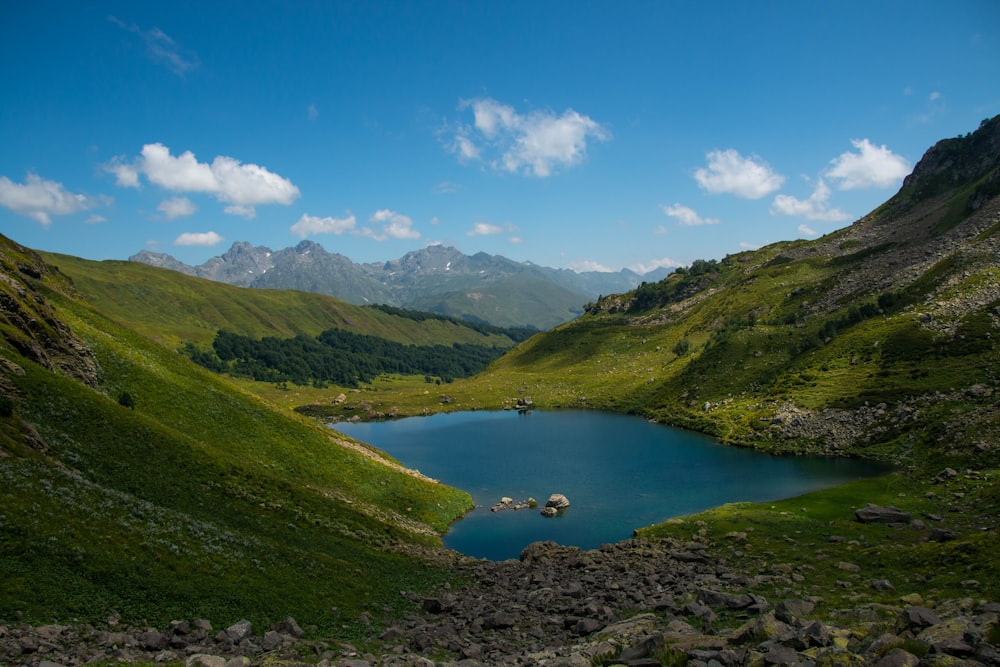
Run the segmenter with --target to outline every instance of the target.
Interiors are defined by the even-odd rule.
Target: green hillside
[[[446,401],[420,377],[377,380],[341,404],[331,400],[341,388],[311,389],[302,412],[326,418],[505,407],[526,396],[541,408],[588,408],[625,412],[715,435],[725,442],[785,454],[816,453],[866,457],[895,465],[892,474],[776,503],[733,505],[640,531],[642,537],[672,536],[700,543],[712,557],[753,576],[780,566],[807,576],[747,583],[770,600],[810,597],[822,602],[822,611],[899,603],[901,590],[874,588],[869,579],[891,578],[925,600],[1000,597],[1000,260],[1000,117],[968,136],[941,142],[926,154],[895,198],[851,226],[813,241],[786,242],[677,270],[664,280],[597,300],[578,320],[527,339],[476,377],[448,384]],[[429,591],[455,574],[409,554],[436,549],[440,532],[469,506],[471,497],[406,470],[383,455],[250,393],[234,382],[196,366],[176,349],[183,341],[207,344],[221,327],[248,336],[313,335],[337,325],[406,343],[512,341],[490,330],[385,309],[357,308],[310,294],[242,290],[136,264],[37,255],[0,236],[0,618],[35,622],[98,621],[117,611],[128,623],[162,625],[174,618],[209,617],[223,623],[244,617],[266,625],[288,615],[339,637],[364,637],[358,615],[399,618],[411,603],[399,591]],[[901,507],[919,519],[905,526],[859,524],[852,512],[870,502]]]
[[[553,327],[579,316],[580,294],[555,284],[547,278],[527,274],[513,276],[505,280],[479,285],[468,289],[412,299],[409,306],[416,309],[439,313],[451,313],[463,319],[494,323],[501,326],[519,327],[529,323],[543,329]]]
[[[871,458],[898,466],[892,475],[780,503],[723,507],[696,518],[723,558],[733,531],[750,535],[741,547],[748,573],[778,561],[811,571],[809,594],[828,597],[831,604],[852,604],[853,591],[838,592],[836,562],[862,558],[931,597],[962,597],[973,581],[978,596],[1000,596],[1000,484],[1000,232],[1000,118],[994,118],[969,137],[944,141],[931,149],[895,198],[853,225],[813,241],[785,242],[678,270],[662,281],[598,300],[580,319],[527,340],[476,377],[451,384],[447,405],[415,388],[388,387],[378,396],[384,411],[400,414],[510,406],[518,397],[529,396],[538,408],[584,408],[620,411],[714,435],[724,442],[784,454],[812,453]],[[946,507],[947,545],[937,545],[929,527],[903,536],[874,531],[871,545],[825,548],[826,566],[812,561],[814,547],[836,531],[867,536],[843,517],[868,502],[902,506],[918,517],[937,516]],[[688,523],[644,529],[642,536],[693,537]],[[329,418],[350,416],[348,410],[314,405],[303,411]],[[891,591],[875,597],[883,604],[898,601]]]
[[[98,312],[78,294],[70,282],[33,253],[0,236],[0,389],[0,581],[0,617],[42,623],[57,620],[97,621],[116,611],[130,622],[160,623],[195,615],[231,620],[245,616],[266,625],[293,612],[306,623],[329,629],[355,623],[358,610],[370,608],[377,617],[400,606],[399,590],[420,590],[440,578],[440,572],[400,552],[415,545],[439,545],[438,535],[471,504],[468,495],[416,475],[372,450],[312,422],[287,415]]]
[[[341,328],[402,343],[419,345],[465,343],[511,347],[514,340],[500,333],[484,333],[454,320],[442,319],[417,320],[394,315],[378,309],[352,305],[328,296],[296,291],[241,288],[135,262],[119,261],[96,262],[64,255],[42,253],[42,257],[72,279],[75,286],[98,311],[111,318],[127,323],[130,328],[174,350],[187,341],[203,347],[210,344],[219,329],[256,338],[267,336],[290,338],[298,335],[315,336],[330,328]]]

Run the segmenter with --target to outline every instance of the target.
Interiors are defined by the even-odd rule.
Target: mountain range
[[[303,241],[295,246],[275,251],[245,242],[235,242],[228,251],[197,266],[186,265],[169,255],[142,250],[129,260],[243,287],[296,290],[330,295],[354,304],[384,304],[502,326],[547,329],[580,316],[586,304],[603,295],[631,290],[644,281],[658,281],[670,272],[663,267],[642,275],[626,268],[618,272],[577,272],[567,269],[556,269],[480,252],[469,256],[452,247],[434,244],[391,261],[359,264],[341,254],[329,252],[317,242]]]

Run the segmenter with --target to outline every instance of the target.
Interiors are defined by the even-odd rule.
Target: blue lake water
[[[587,549],[630,537],[634,529],[730,502],[776,500],[882,473],[887,468],[867,462],[822,457],[775,457],[721,444],[707,436],[651,423],[637,417],[592,411],[534,411],[530,413],[476,411],[379,422],[333,424],[337,430],[386,451],[407,466],[470,493],[478,506],[444,535],[444,545],[471,556],[499,560],[517,557],[525,545],[546,539]],[[491,512],[489,508],[504,496],[518,500],[534,497],[541,507],[552,493],[564,493],[572,504],[560,517],[545,518],[536,510]]]

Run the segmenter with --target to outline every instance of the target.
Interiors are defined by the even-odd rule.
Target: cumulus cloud
[[[144,144],[139,156],[129,163],[117,157],[104,167],[115,176],[120,187],[140,187],[140,174],[151,183],[170,191],[208,194],[226,204],[225,213],[252,218],[255,214],[255,206],[263,204],[290,204],[301,195],[298,188],[291,181],[256,164],[244,163],[229,156],[216,156],[211,163],[199,162],[193,152],[186,151],[174,157],[169,148],[160,143]]]
[[[661,208],[666,215],[676,220],[678,225],[685,226],[694,226],[716,224],[720,221],[715,218],[703,218],[694,210],[688,207],[676,203],[670,206],[661,205]]]
[[[474,224],[473,228],[467,232],[467,236],[482,236],[495,235],[504,233],[505,229],[499,225],[483,222],[479,222]]]
[[[726,193],[749,199],[759,199],[780,188],[786,178],[772,170],[768,164],[756,156],[745,158],[732,148],[722,151],[717,150],[707,153],[708,167],[696,169],[694,177],[700,187],[713,194]]]
[[[175,197],[162,201],[156,209],[163,213],[165,218],[169,220],[194,214],[197,210],[197,206],[189,199],[185,197]]]
[[[180,235],[174,240],[174,245],[181,246],[198,246],[209,247],[214,246],[223,241],[223,237],[213,231],[200,233],[187,232]]]
[[[114,16],[109,16],[108,20],[123,29],[138,36],[146,46],[148,56],[153,60],[163,65],[175,74],[183,78],[188,72],[197,68],[200,64],[197,54],[181,47],[172,38],[157,27],[144,29],[135,24],[128,24]]]
[[[107,164],[103,168],[110,173],[114,174],[116,178],[116,184],[121,187],[141,188],[141,184],[139,180],[139,172],[135,165],[125,163],[119,158],[115,158]]]
[[[867,139],[850,141],[858,152],[846,152],[831,161],[832,167],[827,171],[826,176],[836,181],[838,189],[844,190],[873,187],[886,188],[897,184],[913,169],[905,159],[889,150],[885,145],[875,146]]]
[[[801,200],[789,195],[780,194],[775,197],[771,207],[771,213],[805,218],[809,220],[832,222],[837,222],[851,219],[851,215],[835,208],[830,208],[828,201],[831,193],[830,189],[821,178],[817,184],[811,196],[807,199]]]
[[[522,115],[512,107],[490,98],[479,98],[460,102],[460,110],[472,109],[473,124],[458,124],[446,146],[463,162],[485,160],[495,169],[543,178],[551,176],[557,168],[575,166],[585,160],[588,140],[604,141],[610,138],[610,132],[591,118],[569,109],[558,115],[550,111],[533,111]]]
[[[610,267],[593,260],[578,260],[570,264],[566,267],[578,273],[591,272],[601,272],[605,273],[614,272],[614,269]]]
[[[412,228],[413,220],[407,216],[388,209],[380,209],[369,217],[369,223],[374,227],[364,227],[358,230],[355,234],[379,241],[384,241],[390,239],[415,239],[420,237],[420,232]]]
[[[811,228],[805,224],[800,224],[798,227],[798,231],[802,234],[808,236],[815,236],[819,234],[819,232]]]
[[[0,176],[0,204],[16,213],[30,218],[47,227],[51,224],[51,216],[71,214],[92,208],[97,205],[98,201],[85,195],[72,193],[61,183],[45,179],[33,173],[28,173],[24,184],[16,183],[4,176]]]
[[[655,270],[659,268],[673,268],[681,266],[682,264],[670,258],[664,257],[666,258],[654,259],[646,263],[642,263],[631,265],[629,268],[633,271],[641,275]]]
[[[303,238],[311,235],[326,234],[340,235],[356,228],[356,217],[348,211],[346,218],[323,217],[311,216],[304,213],[297,222],[290,227],[291,232]]]

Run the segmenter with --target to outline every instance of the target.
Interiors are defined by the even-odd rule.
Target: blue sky
[[[718,257],[781,240],[812,238],[849,224],[891,196],[926,149],[939,139],[965,134],[1000,111],[1000,4],[996,0],[820,2],[337,2],[40,2],[0,4],[0,57],[5,64],[0,112],[0,232],[29,247],[97,259],[123,259],[143,249],[165,252],[194,265],[224,252],[237,240],[278,249],[309,239],[360,262],[388,260],[436,242],[554,267],[644,270]]]

